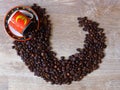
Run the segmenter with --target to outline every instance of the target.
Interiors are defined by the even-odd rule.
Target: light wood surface
[[[0,0],[0,90],[120,90],[120,0]],[[29,71],[22,61],[20,57],[16,55],[16,51],[11,49],[13,39],[12,39],[5,33],[3,22],[4,16],[10,8],[11,8],[18,5],[30,5],[35,2],[36,3],[37,3],[43,7],[47,8],[47,12],[51,15],[51,19],[53,24],[53,33],[52,31],[53,36],[51,40],[54,50],[58,53],[58,57],[64,55],[67,57],[72,54],[76,52],[75,49],[78,47],[82,47],[84,38],[85,38],[85,33],[79,29],[77,21],[77,17],[82,16],[87,16],[91,19],[99,22],[101,27],[105,28],[105,32],[107,37],[107,48],[105,51],[106,55],[104,59],[103,58],[103,63],[100,64],[100,68],[97,70],[88,75],[82,80],[78,82],[74,82],[70,85],[61,85],[63,86],[55,85],[50,85],[52,84],[46,82],[41,78],[34,76],[34,74]]]

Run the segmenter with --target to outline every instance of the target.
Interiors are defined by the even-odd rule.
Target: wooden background
[[[120,0],[0,0],[0,90],[120,90]],[[92,73],[86,76],[83,80],[78,82],[74,82],[70,85],[61,85],[63,86],[55,85],[50,85],[52,84],[46,82],[41,78],[39,78],[33,75],[27,68],[22,61],[20,57],[16,55],[16,51],[11,49],[13,39],[10,38],[5,32],[3,22],[4,16],[9,9],[17,5],[32,5],[32,3],[36,3],[43,7],[47,8],[47,12],[51,15],[51,19],[53,24],[53,30],[52,34],[53,34],[51,41],[54,49],[58,54],[58,57],[64,55],[67,57],[72,54],[76,52],[75,49],[78,47],[82,47],[84,38],[85,38],[85,33],[79,29],[77,21],[77,17],[82,16],[87,16],[91,19],[100,22],[100,26],[104,28],[107,38],[107,44],[108,46],[106,50],[105,49],[106,56],[103,60],[103,63],[100,64],[100,68]]]

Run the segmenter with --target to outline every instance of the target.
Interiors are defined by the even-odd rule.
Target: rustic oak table
[[[120,90],[120,0],[0,0],[0,90]],[[12,45],[13,40],[6,34],[3,23],[4,21],[4,17],[7,12],[11,8],[18,5],[32,5],[32,3],[36,3],[41,6],[45,8],[47,8],[47,12],[51,15],[50,19],[52,20],[53,28],[51,41],[54,49],[58,54],[57,57],[63,56],[63,55],[67,57],[72,54],[76,52],[76,48],[80,47],[82,48],[83,47],[83,43],[85,36],[85,32],[82,31],[82,28],[78,28],[77,17],[89,16],[87,17],[100,23],[100,27],[104,27],[107,38],[107,47],[105,51],[106,55],[104,59],[101,61],[104,61],[100,64],[100,68],[85,77],[85,78],[78,82],[74,82],[70,85],[52,85],[49,83],[45,82],[42,78],[34,76],[34,74],[29,71],[18,55],[17,57],[16,51],[11,48],[13,44]]]

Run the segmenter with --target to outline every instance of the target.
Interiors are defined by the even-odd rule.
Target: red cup
[[[27,28],[31,21],[30,18],[29,18],[22,13],[18,11],[16,12],[15,13],[11,18],[9,22],[9,24],[13,29],[14,27],[14,31],[15,30],[21,34],[23,35],[24,32],[26,28]]]

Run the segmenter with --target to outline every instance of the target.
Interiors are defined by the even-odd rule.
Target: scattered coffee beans
[[[87,17],[80,18],[80,16],[78,19],[80,28],[81,27],[83,27],[83,30],[88,32],[84,41],[84,47],[83,49],[79,48],[77,48],[77,53],[74,54],[68,57],[70,58],[66,59],[64,58],[66,57],[61,57],[60,61],[56,56],[56,54],[52,49],[50,41],[51,33],[51,24],[49,19],[49,15],[46,15],[46,11],[45,8],[41,8],[41,7],[34,4],[32,7],[38,15],[40,19],[40,23],[41,27],[37,30],[33,28],[32,28],[30,33],[29,31],[29,35],[31,35],[31,39],[28,41],[21,42],[19,41],[15,41],[13,42],[14,44],[13,48],[16,49],[17,53],[22,59],[31,71],[37,76],[39,76],[43,78],[47,81],[51,82],[53,84],[71,84],[72,81],[79,81],[85,76],[89,73],[90,73],[94,70],[98,69],[99,68],[99,64],[103,61],[100,60],[105,56],[104,54],[104,50],[106,47],[105,40],[106,42],[106,37],[104,31],[103,33],[103,29],[98,27],[99,25],[98,23],[91,20],[88,20]]]

